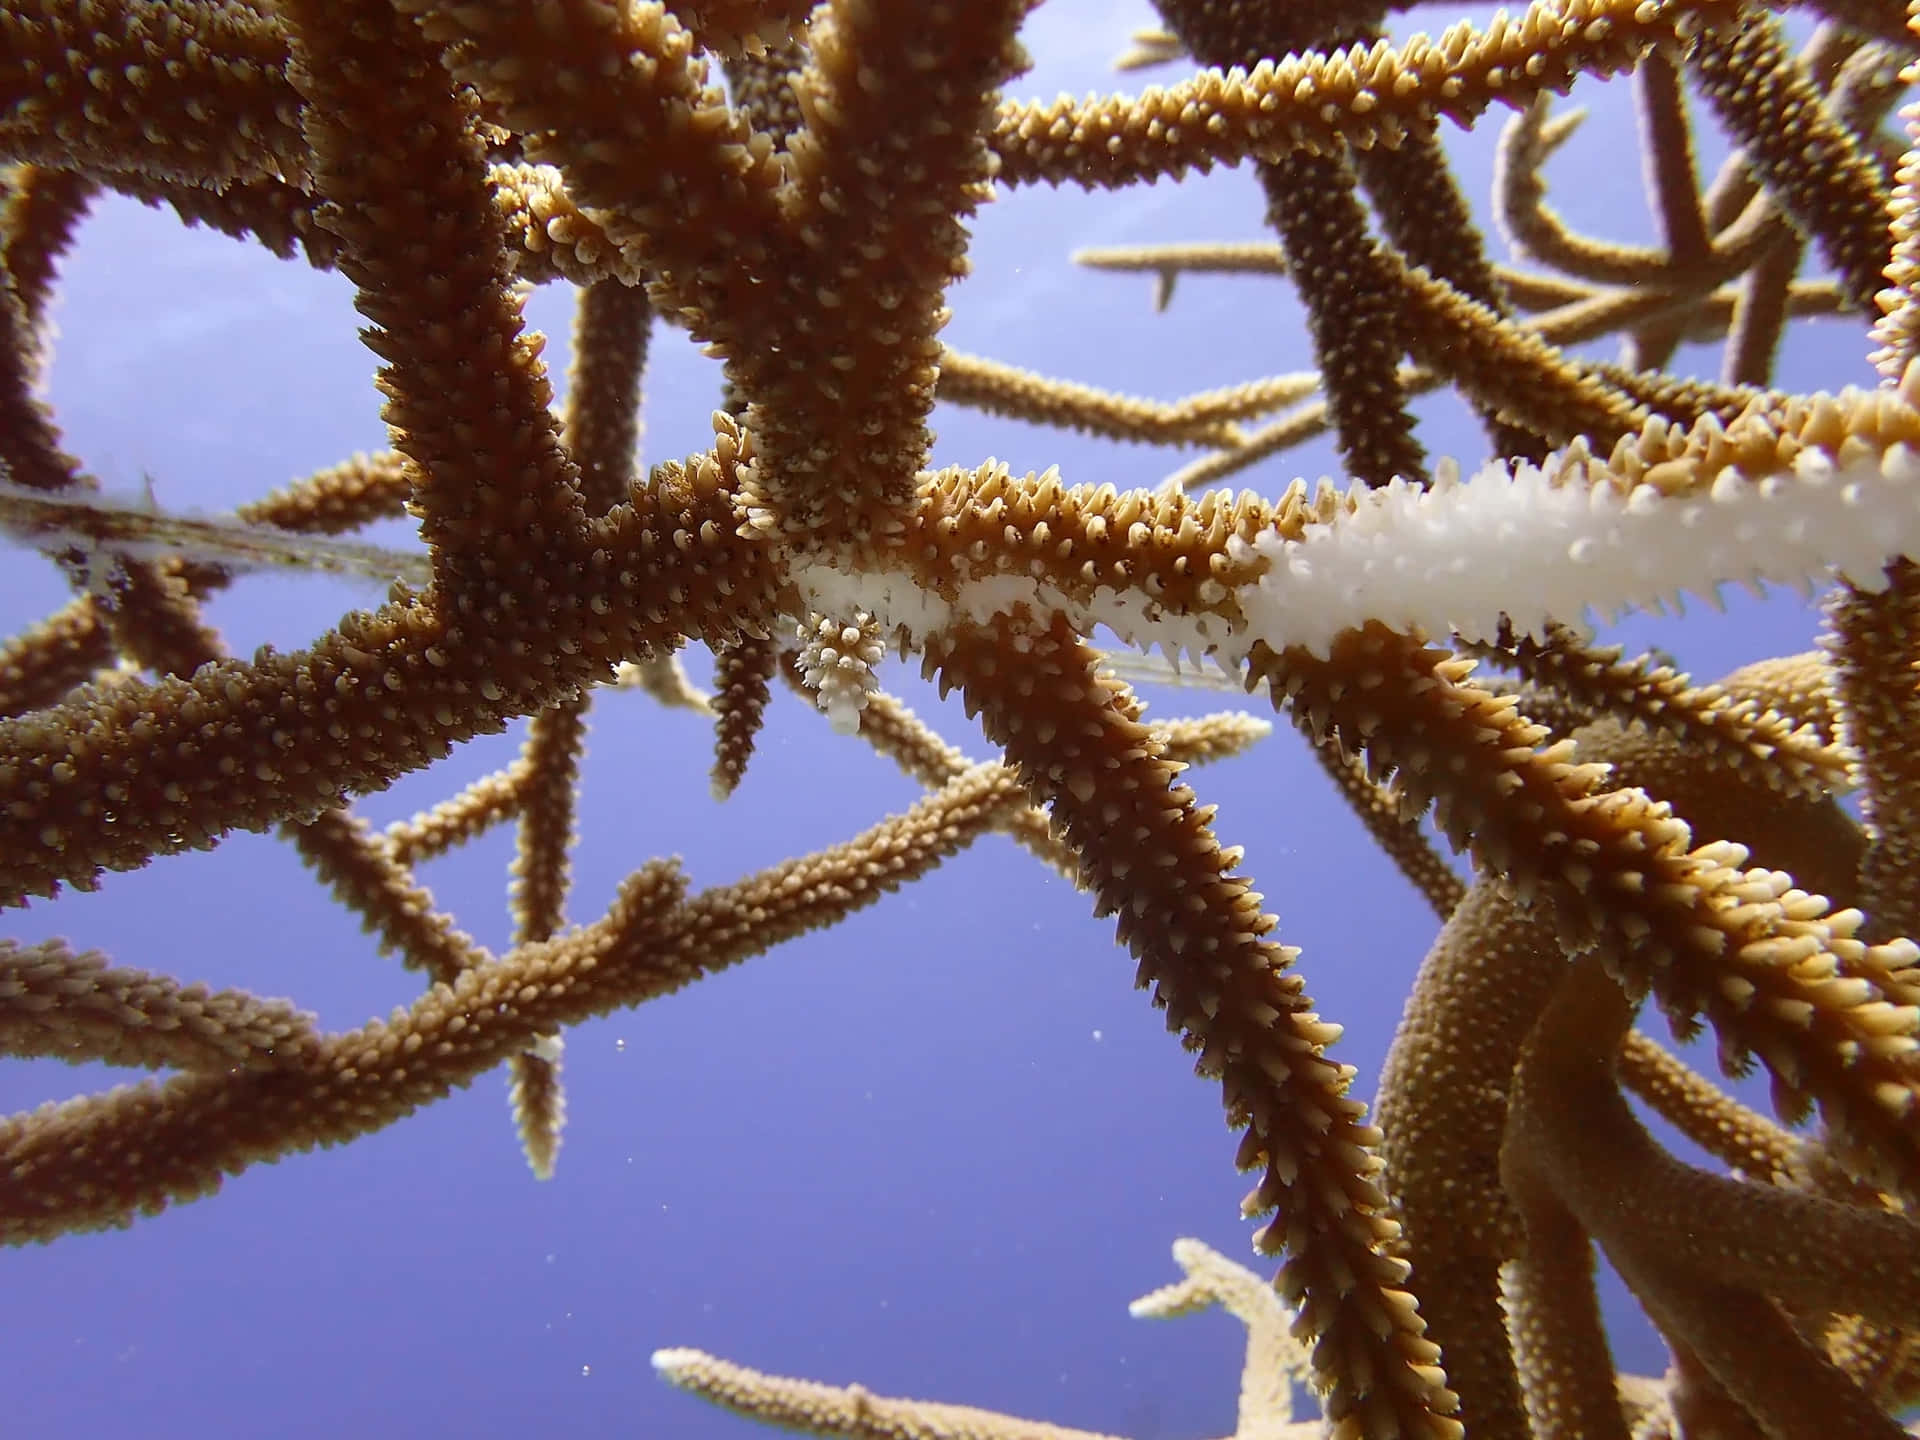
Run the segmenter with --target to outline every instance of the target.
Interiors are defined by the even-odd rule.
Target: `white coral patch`
[[[819,706],[836,732],[848,734],[858,733],[859,718],[878,682],[874,670],[886,652],[881,633],[871,613],[861,610],[849,624],[815,613],[798,630],[800,664],[806,685],[814,691]]]
[[[946,598],[927,592],[908,571],[845,569],[822,559],[796,566],[793,577],[811,606],[827,614],[868,613],[880,635],[898,635],[914,646],[956,622],[984,624],[1024,608],[1036,624],[1058,614],[1083,635],[1104,624],[1129,646],[1239,665],[1257,642],[1325,654],[1338,633],[1372,622],[1429,634],[1490,638],[1504,615],[1521,631],[1539,635],[1549,620],[1572,624],[1633,609],[1660,610],[1689,593],[1714,599],[1721,584],[1806,586],[1835,574],[1876,590],[1891,559],[1920,553],[1920,455],[1898,445],[1839,464],[1818,450],[1803,450],[1789,470],[1755,480],[1729,469],[1708,490],[1669,496],[1647,483],[1623,492],[1594,464],[1594,483],[1580,478],[1585,453],[1550,459],[1546,466],[1490,464],[1464,481],[1447,465],[1427,491],[1402,482],[1358,493],[1293,539],[1272,530],[1250,541],[1229,538],[1229,557],[1257,578],[1208,598],[1209,607],[1182,611],[1137,587],[1070,588],[1023,573],[981,574],[957,581]]]
[[[1920,549],[1920,457],[1898,446],[1839,468],[1819,451],[1803,451],[1789,472],[1752,480],[1729,469],[1704,493],[1668,497],[1644,483],[1624,494],[1609,484],[1553,483],[1538,465],[1489,465],[1465,482],[1445,473],[1425,492],[1401,482],[1360,494],[1353,512],[1309,529],[1298,541],[1264,534],[1249,548],[1270,563],[1265,575],[1237,595],[1254,634],[1271,644],[1298,643],[1322,654],[1338,632],[1371,621],[1438,634],[1453,630],[1474,639],[1492,636],[1502,616],[1536,635],[1547,621],[1659,608],[1688,593],[1711,597],[1722,583],[1803,585],[1831,573],[1877,589],[1885,562]]]

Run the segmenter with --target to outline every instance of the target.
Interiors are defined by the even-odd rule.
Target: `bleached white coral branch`
[[[1836,574],[1872,590],[1889,560],[1920,547],[1920,456],[1899,445],[1844,465],[1817,450],[1802,450],[1785,472],[1752,478],[1730,467],[1702,494],[1667,496],[1650,484],[1622,492],[1596,463],[1585,482],[1560,478],[1573,456],[1546,465],[1488,466],[1464,482],[1444,467],[1429,491],[1398,483],[1356,495],[1352,510],[1294,540],[1262,535],[1252,548],[1272,563],[1251,592],[1238,597],[1254,635],[1323,652],[1338,631],[1369,622],[1491,639],[1504,616],[1525,633],[1540,635],[1549,621],[1664,607],[1689,593],[1713,600],[1722,584],[1804,586]]]
[[[1717,603],[1722,584],[1808,586],[1837,576],[1874,590],[1892,559],[1920,554],[1920,365],[1914,366],[1898,390],[1811,397],[1778,417],[1756,409],[1725,428],[1710,419],[1687,431],[1655,422],[1601,460],[1579,441],[1540,465],[1491,463],[1467,479],[1445,466],[1429,490],[1398,482],[1376,489],[1293,488],[1277,507],[1272,527],[1254,535],[1227,531],[1213,554],[1184,551],[1193,573],[1214,576],[1177,602],[1148,580],[1115,583],[1116,566],[1042,566],[1018,544],[969,555],[969,569],[936,585],[904,563],[894,569],[862,555],[815,556],[791,571],[808,604],[828,614],[870,613],[881,630],[915,647],[955,624],[981,624],[1025,610],[1035,623],[1060,615],[1084,635],[1104,625],[1131,648],[1242,666],[1257,645],[1326,653],[1338,634],[1373,622],[1413,633],[1490,638],[1505,619],[1524,634],[1633,609],[1663,609],[1690,593]],[[1163,533],[1191,524],[1200,501],[1179,513],[1122,496],[1116,510],[1153,514]],[[1091,514],[1091,490],[1068,495]],[[999,488],[1045,486],[1046,475]]]

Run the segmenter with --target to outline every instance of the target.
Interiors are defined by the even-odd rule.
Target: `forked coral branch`
[[[0,1238],[15,1245],[116,1226],[205,1195],[248,1166],[370,1134],[500,1068],[532,1171],[552,1174],[566,1108],[559,1068],[567,1026],[660,997],[858,911],[998,830],[1089,892],[1232,1127],[1272,1285],[1185,1241],[1187,1279],[1140,1302],[1153,1314],[1222,1302],[1250,1331],[1236,1440],[1302,1435],[1514,1440],[1642,1434],[1891,1435],[1920,1386],[1912,1205],[1920,1200],[1920,980],[1912,810],[1920,448],[1910,153],[1887,181],[1879,118],[1897,96],[1886,21],[1838,10],[1802,53],[1748,0],[1551,0],[1431,39],[1387,37],[1384,7],[1165,0],[1149,56],[1193,67],[1173,84],[1106,99],[1014,99],[1031,2],[447,0],[40,0],[0,8],[0,530],[59,561],[74,597],[0,653],[0,901],[16,907],[248,831],[278,830],[367,931],[426,979],[391,1017],[328,1033],[286,1004],[182,983],[60,944],[0,946],[0,1046],[173,1073],[0,1120]],[[95,190],[121,190],[341,276],[363,321],[390,444],[221,519],[106,496],[44,400],[54,273]],[[944,348],[980,205],[1039,182],[1119,189],[1239,164],[1255,172],[1280,248],[1132,256],[1151,270],[1255,269],[1301,299],[1314,370],[1174,397],[1109,393]],[[1265,732],[1249,718],[1150,719],[1112,647],[1224,672],[1287,714],[1446,925],[1418,980],[1371,1119],[1279,926],[1186,770]],[[840,842],[695,891],[676,861],[639,858],[597,919],[569,914],[585,728],[600,690],[625,683],[713,718],[713,790],[743,807],[776,669],[929,792]],[[932,454],[938,399],[1140,443],[1214,446],[1183,478],[1216,477],[1327,428],[1352,480],[1194,494]],[[1835,587],[1828,651],[1702,686],[1589,642],[1584,624],[1733,587]],[[1660,252],[1590,242],[1544,208],[1550,93],[1632,70],[1646,121]],[[692,1351],[660,1352],[667,1378],[752,1416],[843,1435],[1078,1433],[746,1372]],[[203,603],[258,569],[317,568],[390,586],[299,649],[228,656]],[[678,326],[724,367],[711,421],[680,460],[636,461],[648,344]],[[518,826],[509,940],[496,954],[443,912],[415,867],[510,819]],[[1503,182],[1514,231],[1553,275],[1498,266],[1449,170],[1444,134],[1515,107]],[[1880,386],[1768,389],[1795,314],[1876,313]],[[519,755],[413,819],[377,831],[354,802],[522,720]],[[1652,1316],[1673,1356],[1665,1383],[1617,1375],[1593,1280],[1597,1244]],[[1629,1027],[1650,997],[1683,1039],[1710,1027],[1725,1070],[1767,1069],[1776,1118],[1743,1108]],[[889,650],[962,699],[992,751],[974,762],[883,689]],[[576,285],[574,373],[562,407],[525,313],[532,285]],[[1469,404],[1491,457],[1435,461],[1413,396],[1443,386]],[[1683,1161],[1627,1108],[1622,1080],[1699,1138],[1734,1176]],[[1689,86],[1741,145],[1718,181],[1696,184]],[[1725,339],[1721,381],[1672,369],[1682,339]],[[422,548],[381,550],[349,532],[405,510]],[[717,657],[710,702],[678,666],[696,643]],[[1418,827],[1425,821],[1475,866],[1468,886]],[[1571,348],[1616,333],[1631,342],[1617,361]],[[1291,1419],[1293,1382],[1313,1390],[1322,1419]]]

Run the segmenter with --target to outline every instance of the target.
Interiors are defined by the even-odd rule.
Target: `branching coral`
[[[1088,891],[1235,1130],[1251,1218],[1331,1433],[1370,1436],[1897,1433],[1917,1304],[1903,1209],[1920,1173],[1920,988],[1910,939],[1911,561],[1920,554],[1920,367],[1909,325],[1910,169],[1884,142],[1903,32],[1836,13],[1796,57],[1777,24],[1733,0],[1543,0],[1520,19],[1391,41],[1375,8],[1168,0],[1153,56],[1196,67],[1170,86],[1105,100],[1015,100],[1032,4],[654,5],[593,0],[39,4],[0,11],[5,290],[0,293],[0,519],[59,565],[73,597],[7,648],[0,739],[0,902],[89,891],[160,859],[273,830],[378,942],[426,977],[389,1018],[327,1030],[287,1005],[164,980],[148,957],[16,944],[0,977],[9,1049],[175,1070],[0,1123],[0,1234],[15,1244],[116,1227],[205,1196],[249,1166],[371,1135],[499,1068],[534,1172],[556,1166],[565,1029],[672,993],[862,910],[1001,830]],[[388,446],[213,522],[106,499],[42,395],[54,279],[90,199],[116,188],[336,274],[365,323]],[[1302,297],[1315,374],[1118,396],[946,349],[980,207],[1037,182],[1123,189],[1243,162],[1259,174],[1279,253],[1235,250],[1231,264],[1283,273]],[[1221,669],[1293,720],[1391,858],[1449,921],[1419,978],[1372,1116],[1294,946],[1187,767],[1248,743],[1263,721],[1162,722],[1103,656],[1110,643]],[[776,672],[925,787],[888,819],[836,805],[837,839],[712,884],[634,844],[604,914],[568,926],[589,708],[622,677],[687,704],[680,651],[714,651],[715,792],[749,797]],[[1580,622],[1741,584],[1834,585],[1827,660],[1707,687],[1592,646]],[[1545,202],[1541,168],[1567,136],[1546,95],[1628,70],[1640,86],[1663,248],[1583,240]],[[939,398],[1128,440],[1213,446],[1215,455],[1151,491],[933,450]],[[285,649],[230,656],[205,607],[254,568],[392,569],[390,596]],[[720,404],[683,459],[638,464],[636,411],[650,355],[673,326],[723,364]],[[513,820],[512,932],[491,949],[441,909],[415,865]],[[1764,389],[1795,309],[1874,322],[1882,385],[1809,395]],[[1503,153],[1503,212],[1544,275],[1492,263],[1439,141],[1500,102],[1522,111]],[[1591,1280],[1590,1240],[1609,1256],[1672,1347],[1664,1393],[1618,1385]],[[519,754],[411,821],[377,830],[357,804],[523,720]],[[1711,1026],[1725,1069],[1767,1068],[1778,1122],[1747,1115],[1629,1026],[1649,999],[1683,1038]],[[880,658],[893,647],[960,700],[994,753],[971,761],[887,694]],[[1188,493],[1329,426],[1352,482]],[[1442,385],[1470,403],[1493,459],[1431,463],[1409,397]],[[565,401],[525,320],[530,282],[579,289]],[[1726,1179],[1670,1154],[1627,1109],[1623,1082],[1693,1135],[1740,1134]],[[1713,187],[1694,180],[1688,86],[1743,145]],[[408,560],[332,535],[405,512],[425,549]],[[1663,367],[1681,339],[1725,336],[1720,382]],[[1477,871],[1465,891],[1412,825],[1423,816]],[[1565,347],[1626,331],[1613,360]],[[1196,259],[1133,255],[1165,276]],[[1864,827],[1833,803],[1857,786]]]

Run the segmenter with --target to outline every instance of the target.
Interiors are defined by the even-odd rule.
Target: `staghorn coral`
[[[13,1116],[0,1131],[0,1233],[16,1244],[125,1225],[297,1151],[366,1138],[498,1068],[534,1173],[553,1172],[566,1106],[562,1032],[612,1010],[643,1005],[856,912],[1000,829],[1090,891],[1225,1110],[1323,1411],[1336,1434],[1493,1436],[1713,1427],[1801,1436],[1836,1414],[1865,1435],[1909,1397],[1915,1282],[1900,1264],[1915,1163],[1915,953],[1905,921],[1909,558],[1920,550],[1920,369],[1908,345],[1903,171],[1881,166],[1901,36],[1840,15],[1801,55],[1731,0],[1571,1],[1433,41],[1379,39],[1377,12],[1170,2],[1165,22],[1190,53],[1254,69],[1198,72],[1128,102],[1016,100],[1029,5],[824,5],[799,34],[795,6],[282,4],[22,5],[0,12],[7,187],[0,416],[6,526],[54,560],[73,598],[8,648],[0,757],[0,899],[117,889],[149,862],[274,830],[385,949],[424,974],[387,1021],[331,1016],[165,982],[145,955],[15,947],[12,1047],[178,1068],[174,1077]],[[365,322],[388,443],[212,523],[102,496],[74,431],[40,399],[56,277],[95,189],[121,190],[331,272]],[[1258,167],[1309,316],[1320,401],[1291,378],[1221,377],[1156,400],[1049,382],[1022,356],[941,364],[980,207],[1039,181],[1134,187],[1244,160]],[[1185,767],[1247,744],[1260,721],[1163,722],[1094,648],[1110,641],[1223,667],[1296,720],[1388,856],[1455,925],[1423,970],[1374,1124],[1355,1092],[1353,1049],[1308,997],[1293,920],[1278,924]],[[829,785],[789,859],[708,871],[654,856],[685,838],[662,731],[635,776],[596,787],[581,739],[621,677],[700,716],[675,653],[696,642],[716,653],[717,788],[750,806],[775,668],[928,789],[881,820]],[[1737,583],[1814,583],[1838,574],[1830,676],[1704,687],[1595,649],[1567,623]],[[1550,90],[1639,66],[1665,250],[1578,245],[1523,181],[1567,138],[1535,103]],[[1151,492],[933,446],[937,398],[1121,437],[1219,448]],[[1542,260],[1604,251],[1611,270],[1524,279],[1490,264],[1435,138],[1500,103],[1529,109],[1504,185]],[[208,618],[257,568],[392,573],[388,599],[238,660]],[[1673,1347],[1665,1406],[1621,1408],[1583,1258],[1588,1235],[1608,1250]],[[634,405],[673,326],[724,363],[724,409],[651,468],[635,463]],[[1764,390],[1790,315],[1876,316],[1882,386],[1823,397]],[[1781,1122],[1821,1121],[1808,1139],[1747,1116],[1625,1028],[1648,996],[1684,1037],[1709,1024],[1729,1069],[1764,1063]],[[512,929],[489,946],[415,867],[513,819]],[[1870,829],[1810,860],[1748,859],[1746,827],[1859,785]],[[1185,495],[1329,425],[1361,483]],[[1000,754],[974,764],[886,694],[885,646],[916,655]],[[1403,398],[1444,384],[1471,403],[1500,459],[1435,466]],[[1486,953],[1474,905],[1514,905],[1501,1001],[1450,1011],[1449,943]],[[1651,1104],[1743,1172],[1734,1182],[1687,1169],[1623,1118],[1614,1055]],[[529,286],[560,277],[580,290],[565,402],[525,321]],[[1705,193],[1692,176],[1684,76],[1749,147]],[[759,1223],[791,1202],[757,1099],[736,1152]],[[622,842],[586,906],[569,844],[604,791]],[[1642,782],[1586,724],[1629,718],[1679,757]],[[182,926],[203,969],[286,933],[283,913],[250,927]],[[419,818],[375,828],[369,798],[428,767],[447,782]],[[298,539],[395,517],[405,507],[423,551]],[[1467,898],[1407,825],[1424,812],[1483,876]],[[1726,336],[1722,382],[1659,367],[1681,338]],[[524,719],[518,753],[471,773],[446,760]],[[766,1061],[760,1040],[683,1061],[684,1077]],[[1691,783],[1739,801],[1732,821],[1680,803]],[[1557,348],[1626,330],[1614,360]],[[725,58],[738,105],[712,85],[703,43]],[[1034,979],[1006,980],[1005,1011],[1035,1008]],[[1839,266],[1838,282],[1795,280],[1807,255]],[[1644,1197],[1647,1227],[1620,1226],[1617,1196]],[[1475,674],[1471,655],[1515,671],[1511,689]]]
[[[688,1348],[654,1352],[653,1366],[669,1383],[753,1419],[810,1434],[857,1437],[911,1434],[969,1440],[1028,1435],[1035,1440],[1100,1440],[1090,1433],[962,1406],[875,1397],[858,1385],[840,1388],[764,1375]],[[1135,1318],[1178,1318],[1219,1306],[1246,1327],[1245,1357],[1233,1440],[1309,1440],[1321,1429],[1315,1420],[1293,1418],[1293,1384],[1307,1381],[1310,1359],[1288,1332],[1292,1317],[1262,1278],[1193,1238],[1175,1240],[1172,1253],[1187,1277],[1134,1300],[1128,1310]]]

